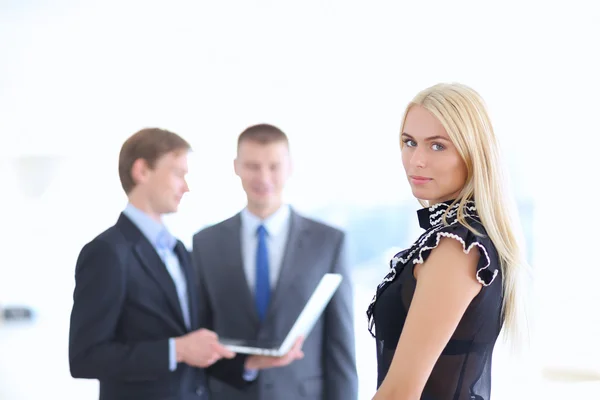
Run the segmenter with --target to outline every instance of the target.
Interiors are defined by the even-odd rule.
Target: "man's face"
[[[188,155],[187,151],[168,152],[156,161],[154,168],[149,168],[144,160],[139,160],[142,164],[139,173],[138,184],[145,193],[153,212],[159,215],[176,212],[183,196],[189,189],[185,178],[188,172]]]
[[[291,163],[288,145],[286,141],[278,141],[266,144],[259,143],[251,140],[246,140],[239,143],[237,157],[234,162],[235,173],[239,176],[244,190],[247,195],[249,208],[261,212],[272,212],[282,204],[282,193],[285,185],[291,173]]]

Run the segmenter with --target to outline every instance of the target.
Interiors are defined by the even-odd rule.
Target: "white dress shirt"
[[[288,237],[291,211],[289,205],[282,205],[274,214],[263,220],[253,214],[246,208],[241,211],[241,238],[242,260],[247,281],[252,294],[254,294],[256,281],[256,254],[258,241],[257,232],[259,225],[263,224],[267,231],[267,244],[269,259],[269,271],[270,285],[272,289],[276,286],[283,260]]]
[[[269,277],[271,289],[275,288],[281,268],[283,260],[288,237],[291,211],[289,205],[282,205],[274,214],[263,220],[253,214],[246,208],[241,211],[241,240],[242,258],[244,270],[251,294],[255,294],[256,274],[256,256],[258,241],[257,229],[262,223],[267,231],[267,246],[269,262]],[[258,374],[258,370],[245,370],[243,376],[247,381],[251,381],[255,380]]]

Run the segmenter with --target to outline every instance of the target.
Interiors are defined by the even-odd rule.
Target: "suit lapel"
[[[190,318],[191,330],[194,330],[198,328],[198,303],[196,287],[197,282],[197,278],[192,266],[188,250],[185,247],[182,242],[178,240],[175,248],[175,252],[178,258],[186,279],[188,298],[188,303]]]
[[[138,242],[134,246],[135,254],[139,259],[143,267],[165,294],[168,303],[173,312],[177,317],[184,331],[186,330],[185,325],[174,282],[156,251],[144,236],[140,235]]]
[[[237,214],[226,227],[224,231],[224,237],[220,241],[222,248],[219,254],[225,255],[225,264],[226,268],[220,270],[227,275],[221,278],[230,283],[231,293],[238,297],[240,301],[240,306],[244,310],[241,314],[248,315],[251,319],[253,324],[257,324],[259,320],[257,312],[254,306],[255,302],[247,280],[242,257],[241,238],[241,219],[240,214]]]
[[[266,318],[268,318],[273,313],[277,306],[286,295],[289,285],[293,283],[297,277],[302,271],[302,259],[306,238],[306,231],[301,217],[292,210],[290,217],[290,224],[288,236],[278,280],[274,292],[272,296]]]

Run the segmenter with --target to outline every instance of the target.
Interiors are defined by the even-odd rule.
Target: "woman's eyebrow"
[[[443,136],[439,135],[433,135],[435,136],[431,136],[424,139],[426,141],[442,140],[446,141],[450,141],[449,139]],[[411,139],[415,139],[412,136],[406,133],[402,133],[402,136],[405,136]]]

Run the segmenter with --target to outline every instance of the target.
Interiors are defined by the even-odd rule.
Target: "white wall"
[[[421,88],[439,81],[460,81],[475,87],[488,102],[497,133],[505,146],[517,192],[537,200],[535,267],[538,278],[538,321],[542,331],[540,362],[598,368],[600,317],[589,310],[598,303],[598,260],[589,254],[596,246],[594,227],[598,226],[594,194],[597,186],[598,108],[597,11],[575,0],[565,8],[539,2],[501,2],[494,6],[477,2],[358,2],[354,1],[272,2],[223,1],[216,2],[176,1],[80,2],[0,2],[0,115],[2,194],[0,201],[4,214],[0,238],[5,248],[0,266],[0,302],[24,302],[36,306],[39,321],[29,327],[0,327],[0,399],[27,400],[49,393],[64,393],[63,398],[94,398],[95,383],[74,381],[67,375],[66,346],[74,261],[81,246],[114,220],[124,203],[117,178],[116,157],[121,141],[141,127],[160,126],[178,132],[191,141],[196,150],[190,175],[192,191],[182,204],[181,214],[168,218],[174,232],[187,241],[198,227],[228,216],[242,206],[244,199],[230,168],[236,136],[247,125],[265,121],[280,125],[290,136],[297,168],[287,196],[303,211],[330,203],[380,204],[401,201],[409,195],[401,177],[398,150],[399,119],[405,103]],[[43,198],[37,200],[21,196],[11,171],[15,157],[31,154],[63,155],[59,171]],[[362,375],[366,394],[371,393],[372,376]],[[365,314],[357,304],[357,319]]]

